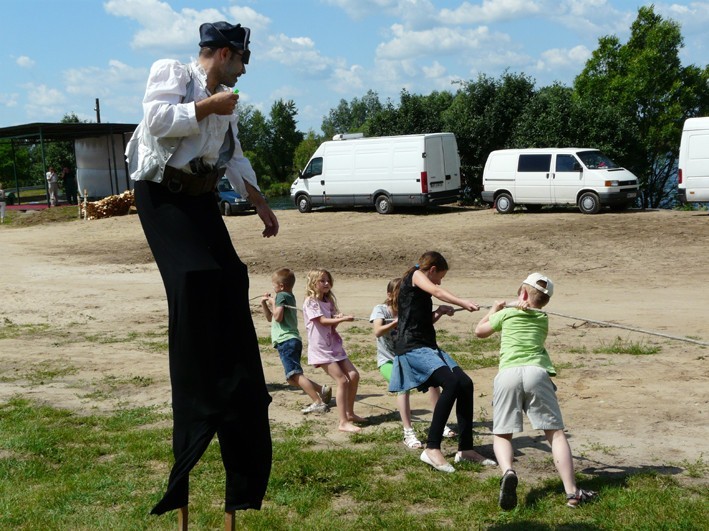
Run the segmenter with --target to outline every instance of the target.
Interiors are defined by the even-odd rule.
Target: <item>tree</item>
[[[245,155],[249,160],[262,186],[267,186],[270,181],[269,168],[264,154],[269,150],[269,133],[267,121],[263,114],[251,106],[239,107],[239,140]]]
[[[443,129],[455,133],[461,158],[462,170],[472,195],[478,195],[482,187],[482,169],[489,153],[494,150],[509,147],[512,134],[527,104],[534,94],[534,81],[523,74],[504,73],[499,81],[481,74],[476,81],[463,82],[450,106],[443,114]]]
[[[294,155],[294,164],[296,169],[300,170],[304,169],[313,154],[322,142],[323,138],[316,135],[313,131],[309,131],[305,138],[301,142],[296,149]]]
[[[295,103],[291,100],[286,102],[279,100],[272,105],[268,124],[268,151],[259,155],[264,156],[270,169],[272,182],[285,182],[291,179],[294,165],[294,152],[303,139],[303,133],[297,130],[295,118],[297,114]]]
[[[448,92],[441,92],[435,91],[426,96],[411,94],[407,90],[402,90],[398,107],[389,101],[385,107],[380,112],[369,118],[364,126],[364,131],[367,136],[381,136],[443,132],[444,128],[441,116],[450,106],[453,100],[453,95]]]
[[[539,89],[530,100],[518,120],[510,140],[510,147],[520,148],[543,147],[596,147],[619,162],[627,157],[625,142],[636,135],[633,124],[619,112],[616,107],[593,101],[580,99],[570,87],[556,84]]]
[[[324,133],[324,138],[332,138],[335,134],[362,132],[362,128],[369,118],[375,116],[382,111],[383,107],[376,92],[369,90],[361,99],[355,98],[349,103],[343,98],[335,109],[331,109],[327,116],[323,118],[321,128]]]
[[[639,177],[643,193],[643,206],[656,208],[670,204],[675,186],[671,186],[675,174],[679,139],[685,118],[709,112],[709,69],[705,66],[703,70],[694,66],[682,67],[678,51],[684,46],[679,24],[655,14],[653,5],[639,8],[637,17],[631,27],[631,37],[623,46],[615,36],[603,37],[580,75],[576,78],[574,87],[578,95],[584,100],[616,108],[619,115],[632,124],[636,134],[622,141],[627,147],[627,167]]]

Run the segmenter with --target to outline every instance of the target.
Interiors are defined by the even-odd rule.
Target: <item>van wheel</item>
[[[591,192],[586,192],[579,197],[578,203],[578,207],[581,212],[585,214],[595,214],[599,212],[600,208],[600,202],[599,198],[595,193]]]
[[[501,214],[506,214],[511,212],[514,210],[515,206],[511,196],[507,193],[500,193],[495,199],[494,205],[497,211]]]
[[[307,213],[312,210],[312,206],[310,198],[306,195],[302,195],[297,198],[297,207],[300,213]]]
[[[222,211],[224,216],[229,216],[232,214],[231,210],[231,206],[228,202],[224,201],[222,204]]]
[[[378,213],[383,214],[390,214],[393,212],[394,208],[389,197],[385,195],[379,195],[375,200],[375,207]]]

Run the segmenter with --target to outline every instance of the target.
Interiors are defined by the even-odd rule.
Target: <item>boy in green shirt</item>
[[[526,414],[534,429],[544,430],[547,440],[551,445],[554,462],[565,489],[568,507],[575,507],[597,496],[595,492],[578,488],[575,481],[573,461],[570,447],[564,431],[563,421],[556,394],[556,388],[549,377],[557,375],[544,344],[548,333],[548,315],[540,310],[549,302],[554,290],[552,280],[539,273],[532,273],[523,282],[518,291],[518,298],[514,306],[506,307],[506,301],[495,301],[489,312],[478,324],[475,330],[476,337],[485,338],[498,331],[502,333],[501,339],[499,372],[494,381],[493,396],[493,446],[496,458],[502,471],[499,504],[503,510],[510,510],[517,506],[517,475],[512,468],[513,458],[512,433],[523,431],[523,413]]]
[[[312,381],[304,375],[301,364],[302,342],[297,325],[297,310],[295,297],[292,292],[295,282],[295,275],[289,268],[282,268],[273,273],[272,281],[275,298],[269,292],[263,296],[261,302],[266,318],[271,324],[271,336],[274,347],[278,350],[280,358],[284,368],[287,382],[293,386],[299,387],[314,401],[301,411],[305,414],[313,412],[322,413],[329,411],[328,405],[332,396],[332,390],[326,385],[320,385]]]

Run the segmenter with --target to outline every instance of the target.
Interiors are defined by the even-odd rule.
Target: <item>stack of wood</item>
[[[92,202],[86,202],[82,204],[82,217],[87,220],[91,220],[124,215],[129,213],[134,204],[134,195],[132,190],[128,190],[119,195],[112,195],[98,201]]]

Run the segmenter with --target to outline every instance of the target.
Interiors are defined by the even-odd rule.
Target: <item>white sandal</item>
[[[443,437],[446,438],[453,438],[457,436],[458,434],[453,430],[446,425],[443,432]]]
[[[422,448],[422,443],[417,437],[415,432],[413,428],[404,428],[404,443],[408,448],[413,449],[418,449]]]

